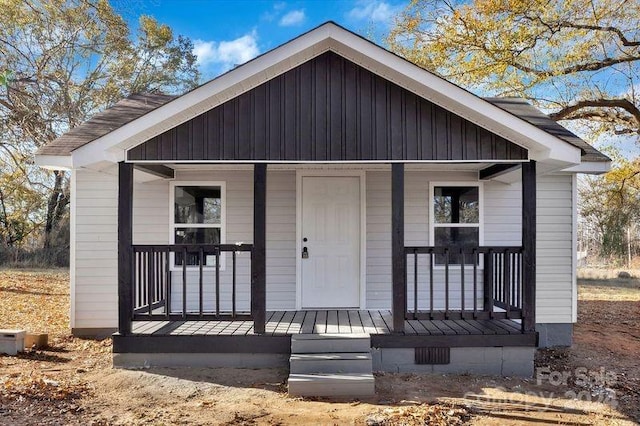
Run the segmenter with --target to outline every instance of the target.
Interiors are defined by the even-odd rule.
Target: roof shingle
[[[173,100],[176,96],[161,94],[152,94],[146,93],[131,95],[121,100],[111,107],[95,115],[90,119],[69,131],[38,150],[37,155],[68,156],[75,150],[99,138]]]

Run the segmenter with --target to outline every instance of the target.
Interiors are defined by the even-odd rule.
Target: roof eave
[[[73,160],[71,155],[64,156],[58,155],[36,154],[34,158],[35,158],[35,164],[42,168],[52,170],[69,170],[73,169]]]
[[[585,161],[580,163],[580,164],[563,169],[562,172],[573,173],[593,174],[597,175],[606,173],[606,172],[610,171],[612,163],[610,159],[609,161]]]

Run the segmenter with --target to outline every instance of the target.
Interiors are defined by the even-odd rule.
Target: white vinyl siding
[[[76,212],[71,236],[75,236],[73,255],[74,272],[72,272],[74,284],[72,290],[72,328],[117,328],[117,176],[113,173],[117,170],[113,167],[104,173],[83,169],[74,170],[73,184],[75,184],[72,211]]]
[[[296,171],[274,171],[267,174],[266,250],[266,304],[268,310],[294,310],[296,305]]]
[[[573,286],[572,282],[574,265],[572,247],[572,209],[577,207],[572,206],[572,176],[568,174],[539,176],[537,180],[537,289],[536,323],[572,323]]]

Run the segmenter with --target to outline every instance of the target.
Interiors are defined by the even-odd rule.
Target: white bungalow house
[[[151,94],[132,95],[41,149],[36,156],[41,167],[71,169],[71,328],[76,335],[114,334],[114,361],[126,365],[145,362],[154,364],[269,365],[288,361],[293,342],[326,335],[364,335],[376,370],[474,371],[531,375],[535,346],[570,345],[572,325],[576,320],[576,173],[604,173],[611,160],[521,99],[483,99],[330,22],[284,44],[179,97]]]

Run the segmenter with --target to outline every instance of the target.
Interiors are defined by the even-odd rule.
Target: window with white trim
[[[224,210],[225,206],[224,187],[223,183],[215,184],[201,184],[203,185],[174,183],[171,190],[173,203],[171,218],[171,239],[173,244],[201,244],[214,245],[224,243]],[[199,266],[199,252],[188,252],[186,262],[187,266]],[[215,267],[215,254],[205,251],[203,266]],[[173,266],[182,266],[183,258],[183,253],[175,253]]]
[[[431,244],[437,247],[467,248],[478,247],[481,243],[481,193],[479,184],[432,184],[431,189]],[[461,254],[452,252],[449,257],[449,264],[461,264]],[[445,264],[444,255],[437,255],[436,264]],[[465,259],[465,264],[472,264],[471,259]]]

